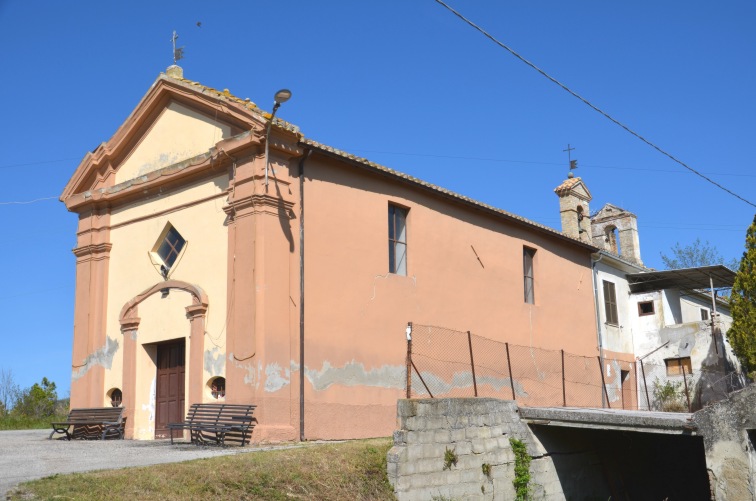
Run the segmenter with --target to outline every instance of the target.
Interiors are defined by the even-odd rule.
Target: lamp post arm
[[[269,157],[269,142],[271,129],[274,117],[277,111],[280,106],[280,103],[276,102],[273,108],[270,119],[268,121],[266,129],[265,146],[265,186],[267,191],[268,183]]]

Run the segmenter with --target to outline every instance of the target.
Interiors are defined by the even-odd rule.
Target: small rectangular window
[[[654,305],[654,301],[644,301],[638,303],[638,308],[639,316],[653,315],[655,312]]]
[[[665,361],[667,376],[682,376],[683,374],[688,375],[692,374],[692,368],[691,361],[690,357],[683,357],[679,358],[666,359]]]
[[[605,309],[606,319],[606,324],[619,325],[618,318],[615,284],[607,281],[603,281],[603,289]]]
[[[709,320],[710,316],[709,314],[709,310],[705,308],[701,308],[700,311],[701,316],[701,320],[705,321]]]
[[[534,257],[537,250],[523,246],[523,263],[524,285],[524,301],[529,304],[534,304]]]
[[[406,221],[408,213],[408,209],[389,204],[388,212],[389,234],[389,272],[399,275],[407,276],[407,236]]]

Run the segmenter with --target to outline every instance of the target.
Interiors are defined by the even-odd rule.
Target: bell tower
[[[567,179],[553,190],[559,198],[562,233],[568,236],[590,244],[592,243],[591,232],[589,203],[592,199],[590,192],[580,177],[574,177],[571,171]]]

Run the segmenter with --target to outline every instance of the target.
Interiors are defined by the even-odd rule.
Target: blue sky
[[[567,176],[566,144],[574,146],[580,174],[592,192],[594,212],[607,201],[638,214],[643,262],[661,268],[660,252],[698,239],[709,240],[727,260],[742,255],[745,233],[756,209],[700,179],[624,131],[470,28],[433,0],[331,1],[143,2],[0,0],[0,106],[0,176],[0,255],[2,263],[0,368],[10,369],[23,388],[46,376],[56,382],[63,397],[69,390],[74,299],[76,216],[56,199],[85,153],[110,138],[162,71],[171,64],[171,31],[178,31],[185,77],[251,100],[269,111],[275,90],[289,87],[294,95],[281,109],[278,116],[300,126],[306,136],[559,229],[558,201],[552,190]],[[709,177],[756,204],[756,119],[756,3],[750,0],[723,2],[685,1],[451,1],[451,5],[531,61],[627,125]]]

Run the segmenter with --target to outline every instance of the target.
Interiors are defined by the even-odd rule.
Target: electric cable
[[[756,208],[756,204],[749,201],[689,166],[685,163],[633,130],[628,126],[613,117],[550,75],[509,47],[441,0],[433,0],[441,5],[496,44],[507,51],[573,96],[623,129],[640,140],[658,151],[691,172],[724,191],[746,203]]]
[[[408,156],[449,159],[454,160],[469,160],[486,162],[525,164],[552,166],[564,166],[564,162],[528,161],[496,158],[447,155],[424,153],[396,152],[388,151],[368,150],[358,148],[354,149],[349,149],[350,152],[357,152],[383,154],[389,155]],[[610,169],[640,171],[672,173],[684,173],[678,170],[662,170],[653,168],[631,167],[612,166],[582,163],[581,167],[587,167],[603,169]],[[715,174],[719,176],[748,177],[756,177],[756,174],[728,173],[703,173],[706,174]]]
[[[50,200],[54,199],[58,199],[57,195],[52,197],[50,197],[38,198],[33,200],[27,201],[16,201],[0,202],[0,205],[20,205],[36,203],[42,201]]]

